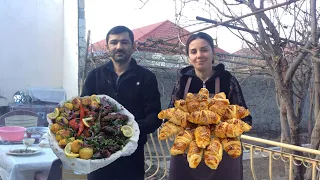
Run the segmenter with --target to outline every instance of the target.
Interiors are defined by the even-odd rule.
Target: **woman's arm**
[[[229,99],[231,104],[236,104],[246,108],[247,110],[248,108],[245,102],[242,91],[240,85],[237,80],[233,75],[230,80],[230,95]],[[252,119],[251,114],[243,119],[241,119],[250,125],[252,125]]]

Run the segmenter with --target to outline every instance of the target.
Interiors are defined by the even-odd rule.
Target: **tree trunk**
[[[291,134],[292,144],[299,146],[301,146],[301,143],[299,135],[300,133],[300,128],[297,124],[296,127],[297,128],[290,128]],[[294,164],[293,169],[293,179],[296,180],[302,180],[304,179],[305,167],[303,165],[299,166],[295,166]],[[303,153],[299,151],[294,151],[290,153],[292,153],[296,155],[303,156]]]
[[[320,131],[320,93],[320,63],[316,62],[312,65],[314,65],[314,111],[315,125],[312,132],[311,139],[311,147],[314,149],[319,149]],[[311,41],[314,48],[317,47],[318,43],[317,32],[318,32],[317,25],[317,15],[316,4],[317,0],[310,0],[310,5],[311,25]],[[307,180],[311,179],[312,170],[309,168],[306,173],[305,176],[305,180]],[[314,157],[313,155],[310,156]]]
[[[311,148],[315,149],[319,149],[320,137],[319,139],[320,135],[320,112],[318,112],[318,117],[316,117],[315,121],[315,125],[312,132],[311,139]],[[312,169],[310,168],[308,168],[305,175],[304,179],[306,180],[310,180],[311,178],[312,173]],[[311,158],[316,158],[315,155],[310,155]]]
[[[310,102],[310,108],[308,114],[308,137],[310,140],[308,143],[311,143],[311,136],[313,127],[313,122],[312,117],[313,119],[313,112],[312,114],[314,107],[313,109],[314,105],[314,100],[313,96],[314,97],[313,89],[310,85],[310,98],[309,96]]]
[[[286,108],[285,103],[281,102],[282,101],[284,100],[280,100],[280,117],[281,131],[281,142],[284,143],[290,143],[291,141],[291,139],[289,133],[289,128],[287,118],[287,112]]]
[[[290,144],[296,145],[297,146],[301,146],[300,138],[299,136],[300,132],[300,128],[299,126],[297,117],[294,112],[293,95],[292,91],[289,91],[290,87],[290,84],[289,86],[282,90],[283,102],[287,108],[286,107],[287,118],[289,126],[290,137],[291,141]],[[288,178],[289,174],[290,173],[294,174],[293,175],[293,179],[296,180],[302,180],[303,178],[304,172],[304,168],[301,166],[293,166],[293,171],[294,172],[289,172],[289,165],[290,164],[286,163],[286,174]],[[296,155],[302,155],[302,153],[297,151],[291,151],[286,150],[286,152],[289,152]]]

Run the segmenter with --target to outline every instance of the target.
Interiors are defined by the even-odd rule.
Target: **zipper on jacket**
[[[203,81],[203,88],[206,88],[206,84],[205,83],[207,82]]]
[[[119,89],[120,86],[122,82],[133,76],[134,75],[130,74],[129,75],[128,72],[127,70],[126,72],[122,74],[117,78],[116,85],[116,95],[118,95]],[[128,75],[126,76],[125,76],[127,73]]]
[[[116,97],[118,95],[119,85],[119,80],[121,75],[117,77],[116,84]]]
[[[113,86],[113,85],[110,81],[108,77],[106,75],[105,79],[106,77],[107,83],[111,86]],[[117,93],[115,89],[114,92],[117,97]],[[113,87],[111,88],[114,89]]]

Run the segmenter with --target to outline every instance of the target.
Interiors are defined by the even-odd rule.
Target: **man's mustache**
[[[119,51],[115,51],[115,55],[117,53],[121,53],[125,54],[125,52],[121,50],[117,50]]]

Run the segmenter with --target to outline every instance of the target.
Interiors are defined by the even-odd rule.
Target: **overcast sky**
[[[139,8],[143,5],[140,0],[85,0],[85,14],[87,30],[91,30],[91,38],[93,43],[105,38],[106,33],[113,27],[119,25],[124,25],[132,29],[133,29],[160,22],[162,21],[169,20],[175,23],[176,21],[175,14],[175,10],[180,10],[180,4],[175,5],[174,0],[149,0],[147,4],[141,9]],[[218,40],[218,47],[222,48],[230,53],[232,53],[242,48],[242,41],[234,35],[226,28],[221,26],[217,28],[213,28],[205,31]],[[196,16],[199,16],[212,19],[220,19],[213,14],[209,14],[204,8],[206,5],[198,3],[188,4],[185,8],[184,6],[183,16],[178,23],[183,26],[200,22],[196,20]],[[281,22],[291,27],[292,16],[287,16],[283,15],[281,21]],[[249,12],[247,9],[238,7],[233,11],[237,11],[238,15],[245,14]],[[205,26],[196,26],[186,27],[187,30],[191,32]],[[254,17],[250,17],[245,19],[247,22],[255,21]],[[215,0],[214,3],[219,7],[219,1]],[[245,38],[252,38],[248,33]],[[278,0],[279,4],[285,0]],[[266,7],[272,5],[267,3]],[[221,11],[226,11],[225,9],[221,8]],[[271,14],[271,11],[266,12]],[[175,2],[180,2],[179,0]],[[146,1],[148,0],[141,0]]]
[[[105,36],[109,29],[117,25],[124,25],[132,29],[141,27],[163,21],[168,20],[175,22],[175,5],[173,0],[150,0],[141,10],[142,3],[138,0],[119,0],[115,1],[107,0],[86,0],[85,2],[86,10],[85,8],[86,24],[87,30],[91,30],[92,37],[91,35],[92,42],[95,42],[105,38]],[[214,37],[218,36],[218,44],[220,48],[232,53],[240,49],[242,42],[225,28],[220,27],[217,29],[211,29],[206,31]],[[182,23],[190,23],[188,24],[196,23],[196,16],[207,15],[207,13],[191,10],[187,13],[189,21],[181,20]],[[200,27],[185,28],[188,30],[193,31]]]

